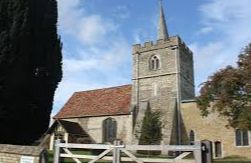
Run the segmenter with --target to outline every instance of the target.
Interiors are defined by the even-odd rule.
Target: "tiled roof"
[[[123,85],[125,86],[120,86],[116,87],[100,89],[80,92],[75,92],[72,96],[59,112],[54,116],[54,118],[59,119],[65,118],[82,117],[97,116],[110,115],[116,115],[129,114],[131,98],[131,85]]]
[[[74,122],[66,121],[62,120],[58,120],[58,123],[62,125],[62,126],[67,132],[67,133],[79,135],[87,135],[86,133],[78,123]]]
[[[78,123],[74,122],[67,121],[63,120],[55,120],[48,130],[46,132],[44,135],[53,133],[57,127],[57,126],[61,125],[66,131],[67,133],[72,134],[78,135],[87,136],[87,134]]]

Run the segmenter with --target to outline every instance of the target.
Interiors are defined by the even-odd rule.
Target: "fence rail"
[[[55,144],[54,157],[54,163],[59,163],[60,158],[69,158],[73,159],[77,163],[81,163],[80,159],[86,159],[90,160],[89,163],[93,163],[100,159],[112,161],[114,163],[118,163],[126,161],[131,161],[139,163],[149,162],[153,162],[182,163],[202,163],[201,143],[196,141],[195,145],[121,145],[119,141],[115,141],[113,145],[95,144],[78,144],[64,143],[60,143],[58,139]],[[136,156],[133,151],[139,151],[137,150],[144,151],[163,151],[161,150],[168,151],[179,151],[184,152],[177,157],[173,159],[163,158],[140,158]],[[87,155],[73,154],[70,150],[72,149],[98,149],[105,150],[101,154],[97,155]],[[184,160],[183,158],[190,154],[192,152],[194,155],[194,160]],[[123,153],[129,157],[121,157],[121,153]],[[106,156],[107,154],[113,152],[112,156]],[[61,152],[63,149],[64,153]]]

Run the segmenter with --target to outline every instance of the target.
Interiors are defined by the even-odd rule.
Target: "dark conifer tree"
[[[140,145],[158,145],[161,143],[162,137],[162,131],[163,125],[161,121],[161,112],[156,110],[157,111],[152,111],[149,105],[149,103],[146,112],[145,110],[145,115],[143,120],[142,125],[140,132],[136,131],[136,132],[140,133],[139,142]],[[152,155],[159,155],[160,153],[160,151],[138,151],[138,153]]]
[[[57,4],[56,0],[1,0],[0,3],[0,127],[1,131],[0,138],[0,143],[23,144],[31,144],[41,136],[45,132],[48,127],[53,101],[55,90],[62,77],[61,62],[62,58],[61,51],[62,46],[59,38],[57,34]]]
[[[146,145],[155,145],[160,144],[160,142],[162,139],[162,133],[161,131],[163,126],[161,120],[161,112],[159,111],[152,111],[149,105],[145,113],[145,115],[142,123],[142,127],[140,133],[139,144]]]

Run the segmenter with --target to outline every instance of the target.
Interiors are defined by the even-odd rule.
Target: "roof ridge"
[[[88,90],[73,92],[76,93],[82,93],[96,91],[103,90],[107,90],[111,89],[124,87],[128,86],[132,86],[132,84],[126,84],[124,85],[116,86],[101,88]]]

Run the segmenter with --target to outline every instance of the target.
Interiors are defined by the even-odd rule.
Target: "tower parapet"
[[[152,111],[160,111],[163,117],[161,121],[165,125],[162,129],[163,138],[161,144],[181,144],[181,123],[179,115],[180,113],[180,101],[185,100],[194,99],[194,87],[193,64],[193,54],[191,51],[178,35],[170,37],[167,31],[167,28],[165,20],[163,7],[161,3],[160,14],[160,20],[158,30],[158,39],[156,42],[150,41],[146,42],[142,45],[138,44],[133,45],[132,51],[133,65],[133,71],[132,80],[133,84],[132,95],[132,107],[140,109],[136,112],[137,114],[135,120],[135,126],[134,131],[140,131],[140,125],[143,119],[146,106],[149,106]],[[144,104],[147,102],[148,105]]]
[[[141,53],[143,52],[157,50],[157,49],[170,48],[178,46],[178,47],[187,50],[192,56],[192,52],[182,39],[177,35],[178,36],[173,36],[166,40],[162,39],[156,41],[158,42],[148,41],[143,44],[144,45],[138,44],[133,45],[132,52],[133,56],[136,53]]]

